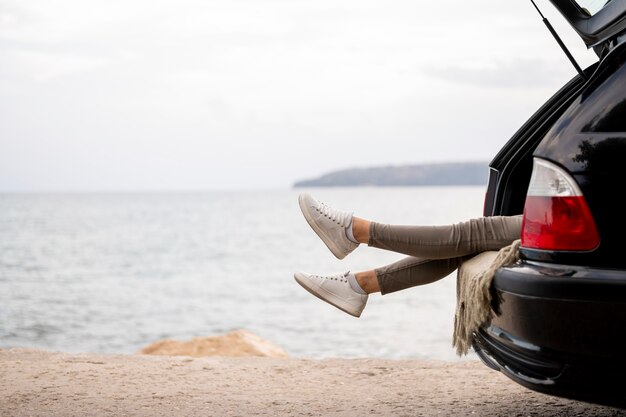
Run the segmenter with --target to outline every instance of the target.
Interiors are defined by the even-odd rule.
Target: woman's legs
[[[436,281],[450,274],[468,257],[487,250],[498,250],[519,238],[521,230],[521,216],[496,216],[478,218],[457,224],[440,226],[403,226],[382,224],[355,217],[352,224],[354,237],[361,243],[366,243],[370,246],[406,254],[411,256],[386,266],[355,274],[358,283],[368,293],[380,292],[385,294]]]
[[[299,205],[308,223],[337,258],[342,259],[358,247],[358,243],[366,243],[370,246],[405,254],[409,257],[384,267],[355,274],[348,273],[326,276],[298,272],[294,274],[296,281],[312,294],[354,316],[359,317],[367,301],[368,294],[379,291],[383,294],[433,282],[450,274],[468,257],[489,250],[498,250],[518,239],[521,233],[522,216],[509,216],[481,217],[457,224],[438,226],[415,226],[382,224],[355,217],[350,213],[333,209],[304,193],[299,196]]]
[[[410,256],[429,259],[443,259],[456,258],[489,250],[498,250],[520,238],[522,215],[515,216],[502,216],[480,217],[456,224],[432,226],[394,225],[382,224],[355,217],[352,221],[352,231],[355,239],[370,246],[405,254]]]

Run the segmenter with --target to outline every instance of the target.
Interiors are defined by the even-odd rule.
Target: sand
[[[552,397],[525,389],[474,360],[451,363],[413,360],[356,359],[311,359],[252,357],[212,357],[72,354],[22,349],[0,350],[0,416],[172,416],[505,416],[626,416],[626,410],[622,410]]]

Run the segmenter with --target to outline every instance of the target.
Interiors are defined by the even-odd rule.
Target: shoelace
[[[318,278],[334,280],[338,280],[342,282],[348,282],[347,277],[349,273],[349,271],[347,272],[334,275],[327,276],[313,275]]]
[[[316,209],[318,212],[330,220],[345,228],[349,226],[352,217],[352,213],[345,212],[334,209],[322,202],[317,202],[319,203]]]

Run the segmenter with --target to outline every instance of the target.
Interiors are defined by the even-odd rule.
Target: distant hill
[[[488,162],[460,162],[458,163],[442,163],[361,168],[355,168],[336,171],[325,174],[317,178],[295,182],[294,187],[303,187],[362,186],[441,186],[464,185],[486,185],[488,178]]]

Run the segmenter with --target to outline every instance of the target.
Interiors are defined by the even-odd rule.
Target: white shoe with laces
[[[299,204],[302,212],[308,223],[330,250],[338,259],[342,259],[360,245],[347,238],[346,229],[352,226],[352,220],[353,214],[349,212],[345,212],[334,209],[323,203],[315,199],[307,193],[302,193],[299,197]]]
[[[320,299],[355,317],[360,317],[368,299],[368,294],[360,294],[353,290],[349,283],[347,278],[348,272],[336,275],[324,276],[309,274],[302,272],[296,272],[294,275],[295,280],[306,290]]]

